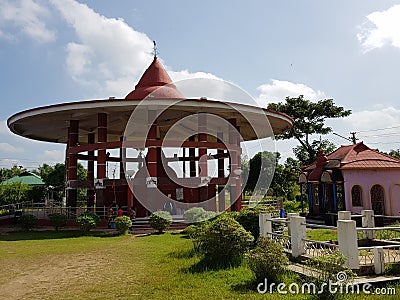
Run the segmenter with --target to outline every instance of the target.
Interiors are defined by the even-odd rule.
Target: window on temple
[[[385,192],[384,188],[380,185],[377,184],[372,187],[370,192],[372,209],[374,210],[375,215],[383,215],[385,212]]]
[[[355,206],[363,206],[362,195],[362,189],[360,185],[354,185],[352,188],[351,192],[352,204],[353,208]]]

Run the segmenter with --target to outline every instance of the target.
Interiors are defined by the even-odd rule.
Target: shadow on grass
[[[254,292],[257,291],[257,287],[260,282],[255,279],[254,279],[247,281],[239,283],[239,284],[232,285],[230,289],[233,291],[238,292],[236,293],[246,294],[250,292]]]
[[[233,261],[227,261],[227,260],[223,258],[217,259],[211,259],[207,257],[203,257],[198,263],[196,263],[188,268],[184,269],[183,268],[183,272],[194,273],[200,273],[208,271],[211,271],[224,270],[237,267],[241,264],[241,260]]]
[[[78,230],[62,230],[58,231],[52,230],[36,231],[15,231],[0,235],[0,241],[9,241],[32,240],[45,240],[54,239],[75,238],[87,236],[98,237],[104,238],[120,236],[121,234],[117,232],[110,232],[112,233],[101,231],[95,231],[85,232]]]
[[[182,259],[187,259],[192,258],[197,255],[196,254],[195,250],[193,248],[191,249],[184,250],[174,251],[168,254],[169,257],[173,258]]]

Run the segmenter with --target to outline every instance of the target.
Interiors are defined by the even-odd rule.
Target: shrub
[[[250,232],[256,240],[259,236],[260,233],[259,228],[259,215],[262,213],[270,213],[275,211],[275,208],[262,206],[257,206],[253,207],[250,207],[242,209],[237,215],[235,219],[244,227],[244,229]]]
[[[49,214],[48,216],[50,220],[50,223],[54,226],[56,231],[59,231],[60,226],[61,227],[65,227],[67,224],[67,217],[65,214],[57,213],[52,213],[54,214]]]
[[[18,223],[20,227],[24,230],[30,230],[34,228],[38,225],[38,219],[36,216],[29,214],[25,214],[20,217]]]
[[[283,202],[283,206],[286,213],[296,213],[301,212],[301,202],[295,200],[289,201],[291,200],[287,200]],[[306,202],[305,200],[304,202]]]
[[[122,216],[120,217],[116,217],[114,221],[116,225],[116,229],[117,229],[119,233],[124,234],[125,234],[132,225],[132,223],[131,219],[127,216]]]
[[[91,229],[95,228],[100,221],[100,217],[96,214],[92,212],[86,212],[78,217],[77,220],[76,220],[79,225],[81,230],[85,232],[89,232]]]
[[[200,241],[202,236],[204,236],[209,225],[209,221],[204,221],[206,222],[197,223],[189,226],[184,229],[181,233],[192,239],[194,247],[194,250],[199,253],[200,251]]]
[[[159,211],[152,213],[149,218],[150,225],[153,229],[158,230],[159,233],[161,233],[165,230],[170,226],[172,222],[172,218],[171,214],[167,211]]]
[[[252,270],[255,275],[257,280],[262,281],[266,278],[270,282],[276,282],[281,274],[285,272],[285,268],[289,261],[285,254],[282,245],[270,239],[264,237],[260,237],[257,242],[257,246],[246,255],[246,260],[250,269]]]
[[[198,253],[204,255],[204,258],[210,262],[215,266],[219,266],[224,267],[238,265],[241,261],[244,254],[247,251],[254,241],[253,236],[248,232],[235,220],[229,217],[221,217],[206,223],[197,232],[198,235],[194,238],[195,245],[198,244],[197,251]]]
[[[399,275],[400,273],[400,265],[395,263],[391,263],[393,264],[386,264],[385,267],[385,274],[388,275]]]
[[[330,280],[336,281],[336,276],[338,273],[343,271],[351,275],[351,270],[349,270],[344,266],[343,266],[346,261],[346,257],[340,252],[335,252],[336,253],[321,256],[314,257],[305,262],[307,265],[316,269],[317,271],[316,277],[321,281],[326,282]]]
[[[207,211],[200,207],[194,207],[184,212],[183,216],[184,220],[188,223],[196,223],[204,221],[212,218],[216,216],[216,213],[212,211]]]

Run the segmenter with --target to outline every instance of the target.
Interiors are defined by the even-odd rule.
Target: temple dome
[[[155,56],[152,63],[150,65],[146,70],[135,87],[135,89],[128,94],[125,98],[127,100],[140,100],[144,99],[150,95],[151,98],[160,99],[183,99],[184,97],[181,92],[180,93],[172,81],[170,77],[162,65]]]

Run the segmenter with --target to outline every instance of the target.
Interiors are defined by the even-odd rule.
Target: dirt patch
[[[0,285],[1,294],[0,299],[43,299],[40,296],[44,291],[46,295],[56,294],[57,291],[73,288],[74,286],[86,284],[91,280],[95,279],[104,270],[112,267],[115,262],[112,256],[108,253],[103,254],[95,253],[84,253],[86,254],[52,256],[43,259],[33,265],[27,265],[23,271],[11,272],[14,273],[10,278],[5,278]]]

